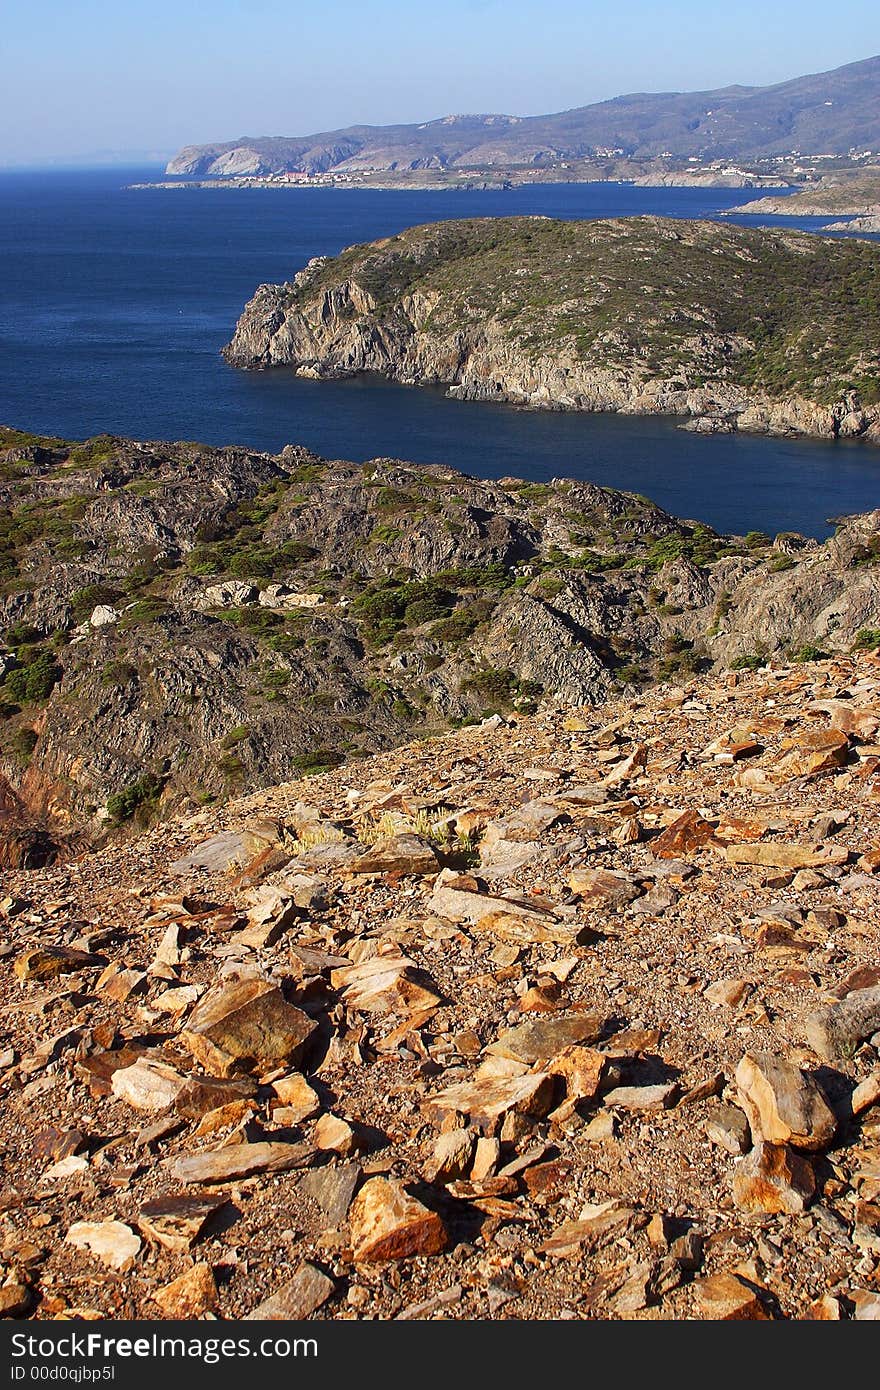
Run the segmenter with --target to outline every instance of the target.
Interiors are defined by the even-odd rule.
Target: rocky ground
[[[716,676],[579,711],[553,705],[450,733],[160,826],[139,838],[54,868],[5,875],[0,953],[3,1183],[0,1199],[0,1306],[8,1316],[618,1319],[875,1319],[880,1311],[880,986],[877,915],[880,898],[880,659],[869,655]]]

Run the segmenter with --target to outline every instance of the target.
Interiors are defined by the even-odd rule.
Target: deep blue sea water
[[[639,188],[616,184],[560,185],[474,193],[305,190],[128,190],[127,184],[159,173],[143,170],[0,174],[0,422],[75,439],[104,431],[151,439],[189,439],[275,450],[289,442],[305,444],[324,456],[362,460],[379,456],[444,463],[484,477],[583,478],[644,493],[677,514],[733,531],[795,529],[824,536],[829,517],[880,506],[880,451],[862,444],[695,436],[666,419],[526,412],[504,406],[449,401],[439,389],[406,388],[374,378],[322,383],[299,380],[290,372],[242,373],[227,366],[219,355],[244,304],[259,282],[288,280],[309,258],[438,218],[536,213],[569,218],[657,213],[680,217],[714,217],[751,195],[740,190]],[[820,219],[735,219],[815,229]]]

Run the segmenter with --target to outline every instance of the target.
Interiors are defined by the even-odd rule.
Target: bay
[[[486,478],[514,475],[537,481],[570,476],[643,493],[675,513],[731,531],[792,529],[824,537],[832,517],[880,506],[880,451],[856,441],[773,440],[745,435],[705,437],[683,432],[672,419],[520,411],[509,406],[449,401],[441,389],[403,387],[372,376],[337,382],[307,382],[284,370],[247,374],[228,367],[219,355],[244,304],[260,282],[288,280],[309,258],[436,219],[535,213],[567,218],[645,215],[716,218],[753,195],[748,190],[639,188],[615,184],[545,185],[506,191],[471,192],[339,190],[128,189],[127,184],[160,176],[155,169],[0,174],[0,420],[16,427],[73,438],[108,432],[150,439],[187,439],[273,450],[298,442],[325,456],[355,459],[394,457],[421,463],[440,462]],[[818,229],[821,219],[735,218],[736,222]]]

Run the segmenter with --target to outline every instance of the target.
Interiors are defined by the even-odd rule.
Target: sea
[[[833,518],[880,506],[880,450],[863,443],[695,435],[671,419],[527,411],[504,405],[450,401],[440,388],[403,387],[372,375],[331,382],[302,381],[285,368],[256,373],[233,370],[219,355],[257,284],[287,280],[311,258],[432,220],[535,213],[564,218],[598,218],[655,214],[679,218],[726,218],[727,210],[755,195],[748,190],[647,188],[611,183],[549,185],[487,191],[396,191],[320,189],[130,188],[129,184],[162,178],[159,168],[116,169],[4,173],[0,181],[0,423],[72,439],[108,432],[148,440],[193,440],[276,451],[288,443],[303,444],[323,457],[361,461],[379,457],[448,465],[483,478],[585,479],[646,495],[673,513],[729,532],[794,530],[820,538],[831,532]],[[732,216],[736,223],[819,229],[821,219]]]

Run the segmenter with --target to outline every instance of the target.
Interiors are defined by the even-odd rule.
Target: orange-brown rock
[[[367,960],[333,970],[330,975],[334,987],[343,989],[343,1001],[351,1008],[368,1013],[385,1013],[410,1014],[417,1010],[432,1008],[440,1004],[440,995],[430,978],[424,972],[417,970],[413,961],[398,951],[376,955]]]
[[[577,1045],[566,1048],[545,1065],[545,1070],[551,1075],[557,1075],[563,1077],[567,1098],[575,1100],[591,1100],[598,1094],[607,1065],[607,1058],[601,1053],[591,1048]]]
[[[350,1212],[353,1257],[356,1261],[373,1262],[404,1259],[416,1255],[431,1255],[440,1253],[446,1246],[448,1239],[446,1228],[441,1218],[411,1195],[400,1182],[376,1176],[365,1183],[352,1204]]]
[[[696,810],[691,809],[682,813],[655,838],[651,842],[650,847],[653,854],[657,857],[667,859],[675,859],[691,854],[704,847],[713,843],[715,839],[715,822],[706,819]]]
[[[236,1070],[264,1070],[296,1060],[316,1028],[315,1023],[305,1014],[286,1001],[278,987],[264,979],[245,979],[216,986],[207,993],[193,1011],[180,1035],[180,1040],[209,1072],[224,1077]]]
[[[729,863],[786,869],[797,869],[845,864],[850,856],[850,851],[841,846],[816,848],[805,845],[766,842],[755,844],[731,844],[725,848],[725,857]]]
[[[697,1307],[702,1318],[708,1320],[765,1320],[769,1317],[755,1289],[744,1279],[732,1272],[724,1271],[696,1281],[694,1285]]]
[[[621,908],[641,895],[642,890],[638,882],[628,875],[611,870],[588,868],[574,871],[569,877],[569,886],[587,908]]]
[[[173,1281],[155,1290],[152,1295],[154,1302],[158,1305],[165,1317],[178,1320],[197,1319],[206,1312],[215,1310],[218,1304],[219,1294],[211,1266],[205,1262],[198,1262]]]
[[[814,1195],[816,1188],[815,1175],[809,1161],[787,1146],[760,1142],[735,1167],[733,1177],[733,1194],[736,1205],[743,1211],[770,1214],[796,1214],[804,1210]]]
[[[782,781],[797,777],[810,777],[842,767],[848,759],[850,748],[849,736],[840,729],[830,728],[803,734],[798,738],[796,745],[777,763],[772,772],[773,781]]]
[[[138,1227],[147,1238],[176,1253],[188,1250],[201,1234],[207,1222],[225,1205],[226,1199],[222,1197],[201,1197],[174,1194],[149,1201],[141,1207],[138,1216]]]
[[[519,1114],[539,1118],[547,1114],[552,1104],[553,1090],[553,1079],[545,1073],[529,1073],[522,1075],[487,1077],[476,1077],[472,1080],[452,1085],[428,1097],[422,1104],[426,1115],[442,1118],[443,1114],[453,1112],[468,1115],[475,1124],[485,1127],[513,1112]]]
[[[14,971],[19,980],[26,981],[34,980],[38,981],[56,978],[60,975],[106,964],[106,957],[65,946],[51,946],[28,950],[17,958],[14,965]]]
[[[350,871],[357,874],[397,873],[404,875],[421,876],[437,872],[439,868],[437,853],[429,842],[413,834],[404,833],[380,839],[350,864]]]

